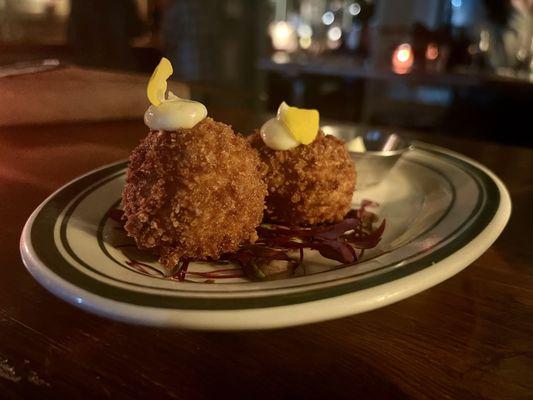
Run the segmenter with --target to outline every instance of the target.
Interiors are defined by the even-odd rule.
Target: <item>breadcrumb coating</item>
[[[200,260],[219,258],[222,253],[235,251],[241,243],[254,242],[257,238],[255,228],[261,223],[267,189],[262,177],[264,170],[256,151],[252,149],[244,138],[236,134],[228,125],[206,118],[191,129],[181,129],[172,132],[162,131],[152,131],[131,154],[129,167],[122,199],[126,221],[125,228],[129,236],[133,237],[139,247],[152,249],[159,254],[161,263],[170,271],[184,257]]]
[[[326,136],[320,131],[314,142],[308,145],[301,145],[291,150],[279,151],[273,150],[265,145],[258,132],[248,138],[253,147],[258,150],[262,161],[266,164],[267,170],[265,180],[268,187],[268,192],[265,215],[267,220],[288,225],[313,225],[321,223],[340,221],[348,212],[355,187],[356,179],[356,173],[354,165],[342,141],[332,136]]]

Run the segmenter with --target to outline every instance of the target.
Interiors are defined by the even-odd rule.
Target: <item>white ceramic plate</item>
[[[24,227],[20,243],[23,262],[35,279],[54,294],[76,306],[109,318],[141,324],[211,330],[263,329],[289,326],[331,319],[375,309],[403,299],[437,284],[459,272],[483,253],[501,233],[510,216],[511,206],[508,191],[496,176],[480,164],[447,150],[419,143],[418,147],[403,157],[381,185],[354,194],[354,205],[367,198],[376,201],[382,205],[375,211],[388,222],[380,245],[366,254],[361,263],[351,267],[333,268],[333,264],[313,254],[307,254],[307,275],[299,274],[283,280],[253,282],[238,278],[218,280],[214,283],[173,281],[140,274],[127,265],[124,253],[113,245],[116,223],[107,217],[107,212],[118,205],[124,181],[126,162],[116,163],[91,172],[66,185],[54,193],[35,210]],[[205,271],[215,267],[203,264],[190,266],[189,271]],[[157,263],[149,263],[158,269]]]

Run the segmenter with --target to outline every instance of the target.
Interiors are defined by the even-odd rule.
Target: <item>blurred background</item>
[[[172,61],[175,72],[173,79],[185,83],[192,96],[212,106],[257,112],[273,112],[282,100],[301,107],[318,108],[324,118],[380,126],[387,126],[489,140],[503,143],[533,146],[533,0],[179,0],[0,0],[0,66],[5,72],[21,66],[40,66],[74,65],[88,70],[101,69],[149,75],[163,54]]]

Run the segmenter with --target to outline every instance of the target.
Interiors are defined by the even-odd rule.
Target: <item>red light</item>
[[[407,43],[403,43],[398,46],[394,51],[392,57],[392,63],[393,71],[399,74],[404,74],[410,72],[411,69],[414,62],[414,58],[411,45]]]
[[[438,46],[434,43],[429,43],[427,46],[425,55],[426,59],[431,60],[435,60],[437,59],[439,55],[439,51]]]

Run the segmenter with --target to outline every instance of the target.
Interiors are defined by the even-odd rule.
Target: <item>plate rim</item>
[[[109,318],[137,324],[211,330],[260,329],[285,327],[332,319],[375,309],[407,298],[439,283],[454,275],[466,267],[487,250],[502,232],[509,219],[512,207],[509,192],[501,180],[489,169],[476,161],[456,152],[437,146],[421,142],[415,142],[415,148],[422,151],[429,150],[439,156],[446,155],[464,162],[485,173],[496,186],[499,194],[499,202],[495,213],[485,227],[467,244],[436,263],[421,270],[388,282],[356,291],[301,303],[255,308],[213,310],[209,309],[187,309],[163,308],[125,303],[95,294],[71,283],[54,273],[36,256],[31,240],[31,230],[34,221],[40,210],[54,197],[70,185],[97,172],[124,163],[122,160],[105,165],[88,172],[65,184],[45,199],[35,210],[26,222],[21,236],[20,247],[23,262],[30,274],[50,292],[72,304],[86,310]]]

